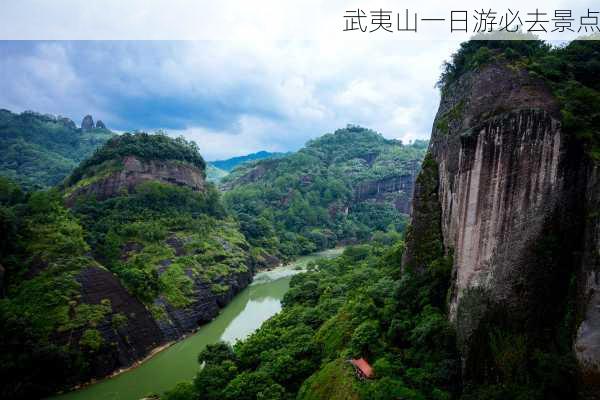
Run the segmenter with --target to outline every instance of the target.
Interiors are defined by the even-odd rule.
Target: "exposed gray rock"
[[[204,176],[201,170],[189,164],[180,163],[171,161],[161,161],[157,160],[145,161],[133,156],[128,156],[123,158],[122,163],[122,168],[89,184],[76,188],[68,197],[66,203],[70,206],[78,196],[85,195],[92,195],[101,200],[121,194],[124,192],[132,192],[139,184],[149,181],[155,181],[189,187],[194,190],[199,191],[203,190],[205,185]]]
[[[600,189],[600,170],[597,165],[590,167],[586,196],[587,202],[586,223],[583,258],[580,280],[581,289],[579,296],[579,302],[584,316],[578,328],[574,346],[575,354],[583,372],[582,379],[587,385],[587,390],[584,394],[585,398],[593,399],[597,397],[600,392]]]
[[[106,129],[106,127],[102,120],[97,120],[95,126],[98,129]]]
[[[398,211],[407,214],[410,212],[411,200],[413,195],[414,185],[419,168],[419,162],[415,160],[411,164],[410,172],[402,175],[386,177],[382,179],[362,182],[357,185],[354,192],[354,203],[370,200],[374,200],[378,202],[389,202],[393,204]]]
[[[97,267],[89,267],[81,272],[77,278],[81,285],[82,302],[89,304],[98,304],[102,301],[109,300],[114,312],[95,328],[101,332],[104,341],[104,345],[92,365],[94,377],[103,377],[117,369],[127,367],[148,355],[151,350],[167,341],[152,316],[141,302],[131,295],[114,275],[108,271]],[[117,313],[128,318],[122,326],[116,326],[112,320]]]
[[[84,131],[89,131],[93,129],[94,127],[94,123],[93,119],[91,115],[86,115],[83,119],[81,125],[81,129]]]
[[[155,306],[163,308],[166,312],[166,318],[158,319],[158,323],[163,334],[168,340],[176,340],[186,334],[195,330],[202,325],[209,322],[217,316],[220,309],[230,302],[234,296],[247,286],[252,280],[252,273],[249,271],[240,273],[234,273],[221,279],[218,283],[229,286],[229,290],[220,294],[215,294],[211,289],[211,284],[199,277],[195,277],[191,272],[187,275],[193,280],[194,288],[191,302],[188,306],[179,308],[173,307],[167,300],[162,297],[158,298],[155,302]]]
[[[477,331],[479,323],[493,310],[509,326],[519,326],[519,332],[536,341],[559,327],[565,316],[565,306],[569,303],[570,281],[580,268],[584,229],[586,233],[587,260],[582,280],[586,282],[587,293],[578,297],[586,299],[586,317],[579,328],[575,349],[584,376],[599,382],[600,349],[599,270],[597,260],[599,238],[597,218],[591,227],[584,210],[598,209],[598,181],[587,178],[584,153],[576,141],[561,131],[558,103],[544,82],[522,70],[499,64],[494,64],[466,74],[444,91],[434,125],[429,151],[437,165],[439,180],[436,194],[441,208],[440,230],[446,251],[455,255],[449,299],[450,318],[456,325],[463,362],[463,377],[478,368],[476,358],[470,359],[471,346],[470,335]],[[407,256],[426,238],[417,234],[407,238]],[[413,209],[424,202],[416,188]],[[413,215],[412,225],[417,227],[422,216]],[[590,205],[592,197],[596,205]]]

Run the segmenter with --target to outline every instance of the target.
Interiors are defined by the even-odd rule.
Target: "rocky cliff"
[[[0,326],[3,331],[0,344],[4,350],[0,356],[0,372],[8,377],[2,383],[13,381],[22,385],[0,384],[0,398],[39,398],[95,378],[101,378],[141,360],[157,347],[178,339],[216,317],[220,309],[252,281],[255,260],[237,222],[226,214],[214,185],[205,182],[204,163],[195,143],[160,135],[122,134],[113,138],[78,166],[58,189],[15,198],[9,203],[2,203],[11,219],[7,221],[10,246],[3,246],[0,255]]]
[[[372,201],[392,204],[400,212],[404,214],[409,214],[414,189],[414,185],[419,168],[419,160],[411,160],[407,165],[403,175],[388,177],[381,179],[373,180],[369,180],[358,183],[354,191],[354,197],[353,202],[358,203],[366,201]]]
[[[578,302],[581,315],[581,321],[577,330],[574,346],[576,356],[583,373],[583,380],[589,388],[589,399],[597,398],[600,390],[600,189],[600,173],[598,165],[588,167],[588,179],[585,196],[586,200],[586,219],[583,243],[584,248],[580,273],[578,277],[579,281]]]
[[[112,140],[96,154],[96,160],[89,161],[68,180],[64,188],[64,200],[80,218],[90,220],[85,228],[92,232],[101,231],[99,238],[100,248],[92,248],[92,254],[108,268],[86,268],[78,275],[83,303],[111,305],[111,309],[95,328],[100,334],[102,344],[91,363],[93,377],[104,376],[119,368],[126,367],[145,356],[155,347],[180,338],[213,319],[232,298],[252,281],[253,264],[248,245],[232,221],[224,220],[213,187],[206,184],[202,159],[193,154],[193,145],[182,142],[174,145],[173,140],[166,137],[141,134],[120,137]],[[115,258],[101,248],[106,244],[106,225],[113,235]],[[103,209],[99,218],[110,218],[105,221],[91,220],[88,207]],[[173,146],[171,154],[159,151],[166,146]],[[138,207],[131,215],[126,208]],[[185,146],[192,150],[192,156],[186,153]],[[162,158],[149,157],[155,153]]]
[[[448,299],[449,317],[455,324],[463,363],[463,376],[466,381],[481,381],[489,379],[489,368],[499,368],[496,356],[488,347],[491,338],[501,334],[511,338],[523,337],[529,347],[545,348],[559,336],[572,345],[573,335],[560,330],[575,325],[574,292],[578,292],[580,308],[587,310],[581,319],[574,347],[586,384],[598,383],[600,319],[598,309],[598,218],[597,214],[598,196],[597,169],[591,168],[580,142],[562,131],[559,104],[548,85],[537,76],[508,63],[497,62],[467,73],[444,88],[439,110],[436,116],[428,153],[431,163],[422,172],[415,191],[411,228],[403,261],[404,268],[425,268],[427,259],[423,254],[423,242],[434,243],[440,237],[444,252],[453,256],[454,262]],[[510,339],[512,347],[521,340]],[[434,177],[433,181],[423,178],[427,175]]]
[[[86,195],[91,195],[99,200],[103,200],[120,194],[133,192],[142,182],[154,181],[188,187],[196,191],[202,190],[205,183],[202,171],[192,165],[172,160],[144,160],[132,155],[127,155],[118,160],[111,160],[99,171],[95,169],[90,176],[79,181],[69,189],[67,203],[71,205],[76,198]]]

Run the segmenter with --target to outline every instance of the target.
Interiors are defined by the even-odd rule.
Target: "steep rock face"
[[[157,321],[164,336],[169,340],[175,340],[196,329],[200,326],[210,321],[216,317],[221,309],[231,301],[236,294],[249,285],[252,280],[252,273],[248,270],[247,272],[235,273],[221,279],[219,283],[226,285],[230,288],[223,293],[215,294],[211,289],[211,284],[201,279],[194,278],[191,272],[188,272],[188,276],[193,279],[194,287],[191,304],[182,308],[175,308],[167,301],[161,297],[155,300],[154,306],[163,307],[166,312],[165,318],[159,319]]]
[[[436,224],[446,252],[454,255],[454,263],[449,301],[450,318],[456,324],[459,343],[463,358],[463,374],[467,377],[478,373],[476,355],[471,356],[473,340],[484,321],[489,321],[492,314],[505,325],[539,340],[562,324],[570,294],[571,282],[579,267],[586,200],[582,188],[586,188],[586,175],[581,146],[561,131],[558,104],[543,82],[529,75],[526,71],[501,64],[493,64],[478,71],[467,73],[445,90],[434,124],[429,153],[437,166],[438,182],[434,196],[416,185],[413,210],[425,209],[427,217],[415,212],[403,262],[404,267],[421,258],[420,245]],[[597,310],[588,306],[588,324],[579,330],[580,360],[595,366],[598,350],[594,327],[598,322]],[[597,268],[588,263],[587,283],[591,293],[597,285]],[[428,204],[437,196],[441,216],[436,222],[430,219],[433,207]],[[592,227],[588,231],[588,247],[597,247],[597,233]],[[597,191],[597,184],[589,181],[590,192]]]
[[[81,125],[81,129],[84,131],[89,131],[93,129],[94,127],[94,123],[93,119],[91,115],[86,115],[83,119]]]
[[[369,200],[374,200],[379,202],[390,201],[395,207],[399,211],[405,214],[409,214],[412,196],[413,196],[414,184],[419,167],[419,162],[415,160],[412,164],[412,169],[410,173],[398,176],[394,176],[377,180],[362,182],[358,184],[354,192],[354,200],[356,203]]]
[[[88,304],[99,304],[103,301],[109,303],[112,308],[112,313],[103,320],[97,327],[103,338],[103,344],[92,364],[92,377],[103,377],[117,369],[131,366],[134,362],[144,357],[154,348],[164,343],[165,338],[152,316],[143,305],[125,289],[114,275],[103,269],[96,267],[91,267],[82,271],[77,279],[81,285],[82,302]],[[120,321],[115,315],[119,315]]]
[[[592,398],[600,392],[600,190],[600,171],[597,165],[590,168],[586,196],[586,224],[582,267],[580,277],[579,303],[583,316],[582,321],[578,328],[574,345],[575,354],[583,372],[583,379],[588,387],[587,397]]]
[[[83,184],[74,188],[68,195],[67,204],[72,204],[75,198],[82,195],[92,195],[101,200],[126,192],[130,192],[141,183],[148,181],[156,181],[189,187],[197,191],[202,190],[205,185],[204,176],[199,169],[189,164],[174,161],[142,160],[134,156],[125,156],[121,162],[122,167],[115,171],[95,179],[88,184]]]
[[[106,127],[102,120],[97,120],[95,125],[96,129],[106,129]]]

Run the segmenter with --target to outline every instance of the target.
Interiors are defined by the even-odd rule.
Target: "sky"
[[[66,116],[79,123],[86,114],[102,120],[109,128],[119,131],[145,130],[150,132],[161,130],[196,141],[207,160],[220,159],[262,150],[273,151],[295,151],[310,139],[354,123],[376,130],[386,137],[408,141],[428,138],[439,100],[439,90],[435,88],[442,64],[457,47],[457,42],[435,41],[428,43],[401,41],[358,41],[345,44],[338,41],[323,41],[155,41],[0,41],[0,107],[16,112],[27,110]]]
[[[27,110],[66,116],[78,123],[87,114],[102,120],[109,128],[120,132],[136,130],[152,131],[161,130],[196,141],[207,160],[221,159],[258,151],[295,151],[311,139],[353,123],[376,130],[386,137],[408,141],[428,138],[439,101],[439,91],[435,86],[443,64],[466,38],[449,37],[448,27],[443,24],[427,25],[409,40],[379,32],[374,36],[343,32],[344,13],[358,7],[384,8],[396,11],[406,7],[427,17],[447,16],[451,10],[472,10],[489,7],[501,13],[511,6],[525,14],[542,6],[547,13],[560,9],[572,9],[576,17],[598,6],[590,0],[545,0],[543,4],[520,0],[491,0],[484,4],[477,0],[457,0],[444,5],[434,0],[407,0],[400,5],[397,0],[262,0],[258,3],[244,0],[86,0],[20,0],[3,3],[0,21],[0,47],[0,107],[16,112]],[[162,39],[156,42],[128,39]],[[71,39],[99,39],[93,42]]]

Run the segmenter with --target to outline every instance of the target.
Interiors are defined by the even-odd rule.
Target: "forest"
[[[205,181],[212,168],[201,155],[202,144],[164,134],[130,133],[116,134],[102,127],[83,132],[67,119],[28,112],[17,115],[0,109],[1,148],[0,185],[0,397],[10,399],[42,398],[133,364],[155,348],[178,340],[218,316],[221,309],[252,281],[253,274],[319,250],[346,246],[340,257],[315,261],[292,278],[279,312],[243,341],[210,344],[199,353],[196,376],[154,396],[167,400],[344,400],[348,399],[405,400],[556,400],[578,398],[582,381],[574,343],[580,325],[588,317],[580,303],[593,297],[594,291],[581,291],[586,277],[571,264],[588,256],[593,277],[598,267],[596,177],[600,160],[600,42],[576,41],[556,47],[538,40],[516,41],[480,39],[463,43],[443,68],[439,83],[443,104],[434,122],[432,141],[417,140],[406,144],[355,124],[315,138],[295,153],[251,155],[219,164],[227,173],[211,170],[216,182]],[[463,161],[476,162],[477,132],[486,132],[488,125],[467,126],[465,121],[484,121],[500,132],[505,120],[515,115],[539,118],[526,129],[526,139],[552,130],[561,141],[536,152],[545,162],[555,147],[559,175],[546,180],[580,185],[555,190],[569,192],[538,218],[543,224],[526,255],[535,268],[514,278],[517,296],[493,303],[489,294],[493,288],[482,284],[469,286],[458,296],[461,268],[454,255],[460,241],[447,233],[475,216],[475,211],[457,223],[448,216],[454,203],[470,197],[450,190],[461,182]],[[531,84],[523,91],[548,90],[551,105],[542,110],[495,108],[479,114],[476,101],[464,87],[476,84],[483,71],[494,66]],[[529,295],[547,302],[533,334],[503,306],[517,304]],[[372,379],[357,379],[349,359],[366,358],[375,371]],[[105,276],[97,285],[122,289],[90,300],[90,273]],[[554,201],[552,189],[537,194],[535,184],[526,184],[523,207],[531,205],[537,197]],[[518,175],[493,181],[518,193]],[[561,288],[527,286],[544,278]],[[480,323],[473,329],[463,319],[465,311]],[[574,204],[571,217],[560,219],[563,207]],[[530,171],[532,183],[542,185],[546,175],[539,177]],[[183,174],[198,178],[198,187],[186,183]],[[515,222],[521,231],[540,221]],[[500,150],[477,153],[499,160]],[[571,231],[582,245],[567,244]],[[135,159],[137,170],[128,168],[124,159]],[[459,297],[462,304],[452,311],[451,299]],[[493,243],[512,240],[512,231]],[[503,196],[501,204],[506,208],[513,198]],[[479,238],[462,245],[475,249]],[[514,138],[518,129],[497,139]],[[463,208],[480,204],[470,199]],[[478,177],[469,170],[468,183]],[[476,193],[478,202],[489,193]],[[496,278],[492,272],[485,284]]]
[[[264,251],[284,259],[320,250],[341,242],[361,242],[366,240],[376,231],[402,231],[406,223],[407,210],[401,212],[395,204],[410,201],[410,187],[389,189],[375,200],[360,198],[359,188],[370,184],[376,187],[379,182],[400,181],[405,177],[411,186],[427,146],[427,142],[418,140],[407,146],[398,141],[385,139],[374,131],[357,126],[349,126],[311,141],[297,153],[242,165],[221,181],[220,185],[225,191],[223,197],[225,205],[240,222],[242,231],[258,251]]]

